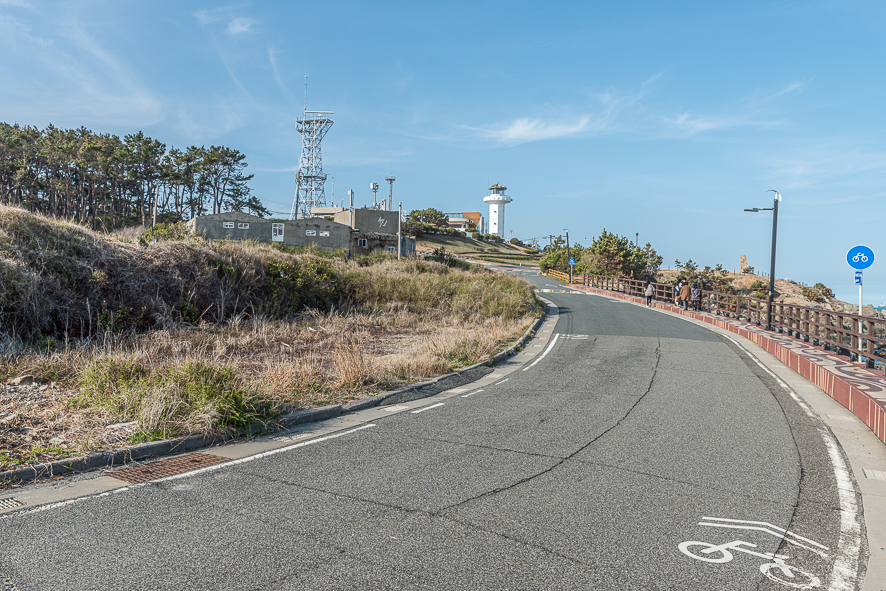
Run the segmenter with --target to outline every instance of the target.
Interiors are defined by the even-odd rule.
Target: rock
[[[11,385],[20,386],[40,385],[43,384],[48,383],[48,380],[35,376],[31,375],[24,375],[12,379],[7,382]]]
[[[66,442],[65,441],[65,440],[61,438],[56,437],[49,440],[49,443],[53,445],[60,445]]]

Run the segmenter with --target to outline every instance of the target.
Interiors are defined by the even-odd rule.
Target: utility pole
[[[398,202],[398,230],[397,234],[398,244],[398,260],[402,259],[401,258],[401,253],[402,249],[401,244],[401,232],[402,210],[402,202]]]

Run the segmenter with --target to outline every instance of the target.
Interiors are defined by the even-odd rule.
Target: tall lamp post
[[[566,233],[567,260],[567,266],[569,270],[569,283],[571,284],[573,279],[572,272],[572,267],[569,263],[570,258],[569,237],[569,233],[568,229],[563,229]]]
[[[767,330],[773,330],[772,323],[772,311],[774,291],[776,251],[777,222],[778,208],[781,197],[779,192],[775,190],[766,191],[775,193],[773,208],[755,208],[745,209],[746,212],[773,211],[772,240],[771,249],[770,282],[767,309]]]

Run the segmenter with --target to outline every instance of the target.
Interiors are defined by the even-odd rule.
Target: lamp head
[[[775,199],[780,202],[782,199],[780,193],[776,190],[769,190],[766,192],[774,192],[776,195]]]
[[[750,209],[744,209],[744,211],[749,212],[758,212],[759,210],[759,208],[752,208]]]

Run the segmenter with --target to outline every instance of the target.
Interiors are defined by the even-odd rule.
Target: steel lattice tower
[[[334,114],[330,111],[307,111],[306,106],[307,80],[305,86],[305,109],[302,118],[296,119],[296,129],[302,136],[302,148],[298,171],[295,176],[297,187],[293,203],[290,219],[302,219],[312,217],[310,208],[326,206],[325,193],[325,181],[327,177],[322,168],[321,149],[321,141],[334,122],[328,115]]]

